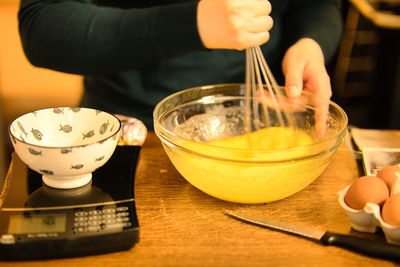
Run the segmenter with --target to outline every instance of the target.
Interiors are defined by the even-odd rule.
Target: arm
[[[266,42],[269,37],[268,31],[272,25],[272,19],[268,16],[270,9],[269,2],[265,0],[261,1],[247,0],[212,0],[192,1],[162,6],[123,9],[110,7],[102,7],[91,4],[84,0],[65,0],[61,1],[39,0],[22,0],[19,15],[19,22],[20,34],[25,53],[32,64],[60,71],[78,74],[111,73],[134,68],[141,68],[150,66],[154,62],[196,50],[217,48],[240,49]]]
[[[23,47],[27,57],[33,65],[70,73],[81,74],[108,73],[121,71],[131,68],[139,68],[148,66],[161,59],[171,57],[191,51],[205,49],[202,44],[197,31],[196,17],[197,1],[167,6],[137,9],[125,9],[97,6],[84,1],[73,0],[57,1],[35,0],[22,0],[18,14],[20,35]]]

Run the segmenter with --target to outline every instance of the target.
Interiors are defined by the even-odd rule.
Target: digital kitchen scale
[[[124,250],[131,248],[138,241],[139,233],[139,227],[136,212],[134,196],[134,180],[136,167],[141,146],[117,146],[113,155],[106,164],[93,173],[92,182],[84,186],[73,189],[55,189],[43,184],[41,175],[29,169],[14,152],[10,166],[0,197],[4,201],[0,211],[0,259],[7,260],[23,260],[80,256]]]

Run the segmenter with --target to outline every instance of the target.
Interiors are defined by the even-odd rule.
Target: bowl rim
[[[293,157],[288,157],[276,159],[254,159],[250,158],[248,159],[240,158],[234,159],[236,158],[223,157],[219,156],[219,157],[209,154],[203,153],[188,149],[184,147],[171,142],[161,136],[158,137],[165,143],[167,143],[186,153],[194,154],[202,157],[214,160],[221,161],[226,161],[244,164],[262,164],[271,163],[275,164],[280,163],[286,163],[291,162],[293,163],[299,160],[308,160],[317,157],[322,154],[326,154],[331,152],[337,149],[342,142],[337,142],[332,146],[331,146],[326,150],[321,150],[320,152],[308,154],[307,156],[302,155]],[[227,152],[229,149],[233,150],[235,149],[217,146],[213,146]],[[279,153],[279,149],[271,150],[267,152],[270,152],[271,154],[275,153]],[[307,148],[306,146],[300,147],[300,146],[295,148],[299,150]],[[264,152],[268,150],[254,150],[256,154],[258,152]],[[286,148],[286,152],[293,151]],[[236,153],[238,150],[236,148]],[[280,149],[281,151],[284,149]]]
[[[302,94],[319,99],[326,102],[341,114],[341,116],[345,119],[343,123],[341,123],[342,127],[338,130],[336,134],[328,137],[322,138],[317,141],[307,145],[290,147],[291,148],[257,149],[251,151],[255,153],[263,153],[268,152],[275,153],[284,152],[286,153],[305,149],[328,143],[335,143],[329,149],[323,150],[317,153],[311,154],[306,157],[292,157],[288,159],[273,161],[261,161],[264,162],[286,162],[289,160],[304,159],[319,155],[319,154],[331,151],[337,148],[342,142],[347,132],[348,122],[348,117],[344,110],[337,104],[331,100],[303,90]],[[161,114],[157,115],[163,103],[177,96],[196,89],[198,90],[211,89],[233,86],[237,87],[244,86],[244,83],[224,83],[222,84],[217,84],[193,87],[174,93],[161,100],[156,106],[153,113],[154,125],[154,130],[157,136],[162,140],[182,150],[210,158],[222,160],[227,158],[218,157],[214,157],[211,155],[194,151],[183,147],[178,144],[172,139],[180,139],[199,144],[203,144],[177,135],[161,126],[157,121],[161,117],[167,112],[171,111],[171,108]],[[210,144],[204,144],[210,147],[226,151],[231,151],[238,152],[249,151],[248,149],[232,148],[218,146]],[[237,160],[240,162],[249,162],[254,163],[258,160]],[[229,158],[230,162],[234,160]],[[281,85],[280,88],[284,88]]]
[[[21,143],[29,145],[33,147],[43,148],[48,149],[75,148],[88,146],[93,145],[98,143],[102,143],[118,134],[119,133],[122,126],[122,124],[119,118],[115,115],[106,111],[105,111],[98,109],[83,107],[65,106],[61,106],[59,107],[52,107],[35,110],[28,112],[25,113],[12,120],[8,128],[8,132],[10,137],[11,137],[13,144],[15,139]],[[118,123],[118,127],[115,128],[112,133],[101,139],[84,144],[80,145],[60,146],[47,146],[43,145],[35,144],[25,141],[20,138],[15,136],[12,132],[11,130],[11,126],[19,119],[31,113],[57,109],[64,109],[67,108],[67,109],[74,108],[78,108],[88,110],[99,111],[107,114],[114,118]]]

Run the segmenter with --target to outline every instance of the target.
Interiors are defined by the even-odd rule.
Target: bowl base
[[[92,179],[92,173],[91,173],[86,174],[73,176],[55,176],[43,175],[42,178],[44,183],[49,186],[54,188],[63,189],[70,189],[80,187],[85,185],[89,183]]]

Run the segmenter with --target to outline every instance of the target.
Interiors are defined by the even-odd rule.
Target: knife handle
[[[335,246],[347,249],[356,252],[370,256],[379,258],[392,260],[396,261],[400,261],[400,246],[392,244],[389,244],[385,242],[367,239],[354,236],[339,234],[327,231],[320,240],[324,245],[328,245]]]

